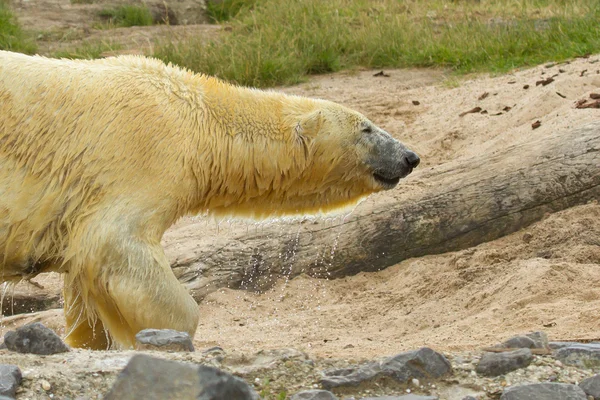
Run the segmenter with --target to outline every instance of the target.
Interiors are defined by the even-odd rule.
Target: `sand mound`
[[[600,325],[596,313],[600,305],[600,276],[597,271],[600,263],[600,210],[599,204],[589,204],[554,214],[522,231],[498,240],[463,251],[407,260],[384,271],[328,281],[302,277],[283,283],[261,295],[231,290],[221,290],[208,296],[200,306],[202,318],[196,339],[202,347],[217,343],[223,347],[250,350],[291,346],[324,356],[370,357],[428,345],[441,350],[458,350],[492,345],[515,334],[535,330],[545,330],[551,338],[567,339],[600,337]]]

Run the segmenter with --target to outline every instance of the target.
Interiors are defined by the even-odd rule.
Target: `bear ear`
[[[296,127],[296,133],[302,135],[309,136],[316,135],[320,129],[323,123],[323,114],[321,110],[317,110],[304,115],[303,115],[299,121]]]

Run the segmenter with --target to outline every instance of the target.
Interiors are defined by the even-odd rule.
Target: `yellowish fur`
[[[134,344],[134,334],[145,328],[171,328],[194,334],[198,320],[196,304],[173,275],[159,243],[164,232],[178,217],[195,212],[255,218],[325,212],[354,204],[361,198],[380,189],[363,162],[369,148],[359,146],[359,124],[366,120],[362,115],[330,102],[237,87],[207,76],[193,74],[153,59],[129,56],[92,61],[55,60],[0,51],[0,262],[0,281],[10,281],[52,270],[65,273],[65,310],[69,344],[80,347],[105,348],[112,343],[123,348]]]

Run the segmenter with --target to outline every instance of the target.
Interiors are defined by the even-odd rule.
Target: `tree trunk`
[[[282,276],[288,278],[304,273],[312,276],[336,278],[367,271],[377,271],[409,258],[463,249],[507,235],[541,219],[544,215],[600,198],[600,122],[566,132],[557,132],[549,137],[511,146],[502,151],[454,161],[428,170],[418,170],[395,190],[395,198],[383,197],[371,207],[359,206],[351,216],[331,221],[321,220],[292,224],[276,224],[246,227],[225,238],[213,237],[207,238],[204,230],[198,223],[194,249],[181,250],[182,244],[190,242],[190,234],[178,239],[176,230],[172,232],[166,250],[176,274],[198,300],[217,288],[225,287],[264,291]]]

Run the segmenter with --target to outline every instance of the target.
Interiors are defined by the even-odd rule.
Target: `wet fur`
[[[380,189],[363,163],[370,146],[362,142],[357,130],[364,116],[333,103],[237,87],[146,58],[129,56],[95,61],[55,60],[0,51],[0,281],[16,281],[48,270],[65,273],[64,297],[68,344],[79,347],[105,348],[112,344],[122,348],[134,345],[134,335],[143,328],[170,328],[194,334],[198,322],[197,305],[173,275],[160,243],[164,231],[181,216],[200,212],[255,218],[305,213],[319,213],[355,204],[361,198]]]

